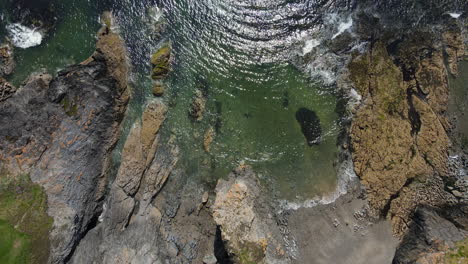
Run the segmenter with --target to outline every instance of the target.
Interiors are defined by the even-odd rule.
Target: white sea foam
[[[333,203],[341,196],[347,193],[350,185],[352,181],[356,179],[357,177],[354,171],[353,164],[351,160],[347,160],[341,164],[338,172],[339,176],[337,186],[334,192],[328,194],[321,197],[316,197],[312,199],[300,202],[296,201],[295,202],[291,201],[284,200],[280,201],[280,211],[287,210],[296,210],[302,208],[310,208],[322,204],[324,205]]]
[[[451,17],[456,19],[460,17],[462,14],[463,13],[448,13]]]
[[[304,55],[309,53],[315,48],[320,45],[320,41],[316,39],[311,39],[306,41],[305,40],[305,44],[303,48],[302,53]]]
[[[351,89],[350,93],[350,97],[358,102],[360,102],[362,98],[362,97],[355,89]]]
[[[27,27],[18,23],[14,23],[6,26],[6,28],[12,41],[14,46],[25,49],[28,48],[40,45],[42,42],[43,36],[38,30]]]
[[[353,24],[353,21],[351,17],[350,16],[346,22],[341,22],[338,27],[338,32],[332,36],[332,39],[334,39],[343,33],[351,28]]]
[[[103,222],[104,220],[105,215],[107,211],[107,205],[105,202],[103,205],[103,209],[101,214],[99,215],[98,220],[99,222]]]

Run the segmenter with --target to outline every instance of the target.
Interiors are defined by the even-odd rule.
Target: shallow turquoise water
[[[284,19],[277,20],[267,12],[271,8],[281,8],[265,2],[262,7],[253,5],[240,8],[223,1],[208,1],[196,2],[188,1],[167,1],[165,13],[168,24],[168,40],[172,43],[175,60],[174,71],[166,83],[169,87],[168,102],[172,105],[164,129],[176,135],[183,154],[179,167],[191,178],[215,185],[217,179],[226,177],[230,171],[242,163],[251,165],[266,185],[281,198],[294,199],[307,199],[321,193],[335,190],[337,175],[334,165],[338,151],[336,144],[339,131],[339,117],[335,110],[337,102],[332,87],[325,87],[313,81],[288,62],[295,50],[294,42],[288,42],[281,27]],[[296,111],[303,107],[316,111],[322,127],[322,140],[319,145],[309,146],[295,117]],[[207,90],[207,109],[202,120],[198,123],[190,119],[188,113],[195,91],[201,85]],[[204,134],[210,127],[217,131],[209,153],[203,149]],[[263,24],[264,30],[250,31],[249,28],[261,27],[255,20]],[[233,23],[230,18],[246,20]]]

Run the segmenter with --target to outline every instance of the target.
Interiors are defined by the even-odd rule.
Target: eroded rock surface
[[[448,177],[448,149],[451,144],[446,132],[448,125],[444,114],[447,110],[448,92],[447,73],[444,66],[442,50],[436,46],[428,34],[421,33],[408,37],[400,43],[389,47],[382,42],[376,42],[368,54],[358,55],[350,65],[351,77],[364,98],[364,104],[357,112],[351,131],[354,164],[357,173],[368,190],[370,204],[377,214],[389,215],[394,223],[395,232],[401,234],[404,230],[415,201],[438,202],[430,195],[410,198],[405,195],[405,188],[418,188],[418,182],[430,181],[434,177]],[[447,198],[440,200],[447,203]]]
[[[228,180],[219,180],[216,189],[216,199],[212,209],[215,222],[221,229],[221,233],[227,249],[234,259],[235,263],[271,263],[277,261],[285,261],[287,256],[281,240],[281,234],[278,226],[273,217],[272,211],[265,199],[264,194],[262,194],[255,175],[249,166],[241,166],[228,176]]]
[[[407,249],[409,244],[417,248],[418,253],[436,253],[443,250],[431,242],[420,243],[432,238],[423,238],[419,241],[408,242],[408,231],[413,232],[415,226],[422,229],[443,230],[451,218],[444,214],[433,221],[421,220],[422,212],[420,206],[430,206],[440,213],[448,207],[456,205],[464,209],[465,201],[456,196],[448,187],[452,182],[459,181],[459,175],[453,172],[453,167],[449,162],[449,151],[451,147],[450,133],[451,127],[447,114],[449,98],[448,73],[456,74],[458,62],[464,54],[465,49],[460,31],[451,26],[440,35],[422,30],[396,37],[391,30],[383,34],[374,36],[368,51],[362,54],[355,53],[349,67],[350,77],[356,89],[362,97],[362,103],[353,119],[350,135],[355,171],[367,189],[369,204],[375,216],[385,217],[391,220],[394,233],[404,239],[397,252],[396,263],[414,263],[418,257]],[[453,232],[438,238],[442,244],[462,239],[466,228],[458,226]],[[422,261],[437,260],[440,256],[436,255],[419,255]],[[461,218],[466,217],[466,211],[460,211]]]
[[[50,234],[51,246],[50,263],[62,263],[67,260],[81,237],[90,226],[94,225],[100,212],[110,163],[110,154],[119,136],[119,128],[128,99],[126,83],[126,64],[113,63],[114,58],[125,62],[123,43],[117,35],[105,28],[101,31],[97,46],[109,46],[109,49],[99,49],[84,63],[69,67],[59,72],[57,77],[53,78],[47,74],[38,74],[30,77],[21,88],[9,98],[0,103],[0,165],[14,175],[29,174],[32,180],[43,187],[48,197],[48,214],[55,220]]]
[[[398,264],[421,263],[445,263],[446,256],[450,248],[454,248],[458,241],[468,238],[467,225],[466,221],[463,216],[467,211],[468,207],[465,205],[458,208],[454,207],[443,208],[443,210],[424,206],[417,209],[414,216],[413,221],[409,227],[409,231],[396,253],[393,263]]]
[[[70,263],[201,263],[204,257],[213,253],[216,227],[210,215],[205,206],[208,202],[207,194],[203,195],[203,188],[196,184],[185,184],[184,176],[181,171],[175,170],[179,157],[179,149],[175,143],[173,136],[163,140],[159,132],[160,128],[164,121],[167,108],[160,100],[155,99],[147,105],[141,120],[134,124],[122,151],[122,160],[117,176],[110,189],[108,198],[105,203],[104,210],[96,227],[89,231],[78,247]]]

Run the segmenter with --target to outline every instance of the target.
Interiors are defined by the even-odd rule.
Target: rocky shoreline
[[[305,208],[281,210],[279,202],[268,196],[268,192],[249,165],[242,164],[224,179],[219,180],[215,189],[188,179],[177,165],[181,154],[174,135],[162,135],[160,130],[169,110],[162,98],[152,98],[146,105],[142,116],[132,127],[123,147],[120,166],[114,181],[110,181],[111,153],[120,137],[121,125],[129,98],[129,65],[124,42],[111,28],[112,16],[107,12],[102,19],[105,25],[99,32],[95,53],[86,61],[60,71],[56,77],[43,73],[32,75],[18,90],[0,78],[0,178],[17,179],[26,174],[47,196],[47,214],[54,220],[49,229],[40,229],[50,235],[33,239],[49,240],[45,250],[51,253],[41,258],[38,263],[48,257],[48,263],[380,263],[443,263],[460,243],[465,243],[468,233],[467,179],[455,173],[459,165],[450,163],[449,153],[455,140],[454,127],[448,107],[450,94],[449,75],[457,76],[458,62],[467,58],[467,36],[461,20],[447,19],[447,27],[436,32],[420,29],[401,35],[381,24],[378,18],[364,13],[357,15],[357,40],[367,42],[365,51],[333,50],[344,53],[351,58],[341,77],[339,88],[347,95],[353,91],[359,95],[361,101],[348,111],[351,118],[342,141],[342,160],[352,161],[358,178],[351,179],[345,193],[331,203]],[[170,45],[164,45],[152,58],[152,77],[160,86],[170,72],[171,54]],[[207,95],[201,88],[196,90],[189,114],[195,122],[203,118]],[[320,132],[312,131],[319,120],[304,120],[303,131],[310,144],[314,144]],[[8,48],[2,48],[1,67],[10,63]],[[206,132],[204,148],[207,153],[214,134]],[[462,149],[461,158],[468,161],[467,150]],[[2,67],[2,74],[8,75],[9,67]],[[349,41],[349,35],[335,41]],[[164,94],[158,90],[156,97]]]

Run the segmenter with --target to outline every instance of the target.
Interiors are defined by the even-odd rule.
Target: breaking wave
[[[9,35],[11,39],[14,46],[25,49],[28,48],[40,45],[42,42],[43,36],[38,30],[31,28],[25,26],[18,23],[14,23],[6,26]]]

